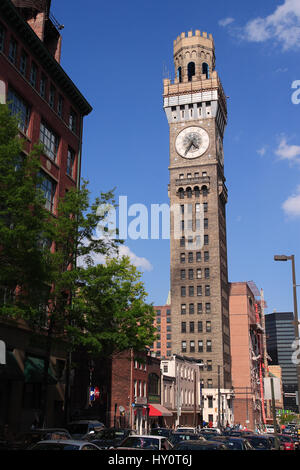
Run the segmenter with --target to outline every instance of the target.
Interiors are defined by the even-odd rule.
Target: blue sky
[[[292,103],[292,94],[300,98],[292,84],[300,79],[300,0],[254,0],[247,2],[236,0],[217,0],[208,2],[201,0],[135,0],[107,2],[94,0],[73,0],[71,9],[69,1],[52,0],[52,12],[59,22],[63,24],[62,65],[93,107],[93,112],[85,119],[84,132],[82,176],[89,180],[92,197],[116,187],[116,196],[127,196],[129,205],[139,203],[149,208],[151,204],[169,204],[167,191],[169,155],[168,125],[162,106],[162,78],[174,78],[173,57],[173,40],[182,32],[199,29],[213,34],[216,50],[216,67],[228,98],[228,122],[224,141],[226,182],[228,190],[227,221],[229,280],[233,282],[253,280],[259,289],[263,289],[269,311],[291,311],[293,307],[291,276],[291,263],[277,263],[273,261],[273,254],[294,254],[296,258],[296,274],[300,285],[300,104]],[[133,261],[143,272],[143,280],[149,295],[148,300],[156,305],[165,304],[169,288],[169,240],[149,240],[128,240],[125,245]]]

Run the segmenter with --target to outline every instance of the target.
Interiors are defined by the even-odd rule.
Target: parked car
[[[158,435],[164,436],[168,438],[173,434],[173,430],[168,428],[154,428],[152,429],[151,430],[151,435]]]
[[[86,441],[68,440],[47,440],[45,441],[41,441],[35,444],[27,450],[34,451],[41,451],[43,450],[48,451],[69,450],[67,451],[88,450],[94,450],[98,451],[101,449],[94,444]]]
[[[137,435],[135,436],[130,436],[125,439],[120,445],[115,448],[118,449],[134,449],[155,450],[171,450],[173,447],[172,443],[164,436],[146,435]]]
[[[284,450],[284,447],[278,436],[279,435],[275,436],[275,434],[264,434],[263,436],[268,438],[271,443],[272,449],[273,450]]]
[[[113,447],[117,447],[124,439],[130,435],[135,435],[136,433],[133,429],[111,428],[107,429],[103,429],[97,433],[92,433],[87,436],[86,440],[95,444],[99,447],[103,449],[111,448]]]
[[[228,450],[254,450],[254,448],[247,439],[239,437],[227,436],[214,436],[212,435],[207,437],[207,440],[210,441],[219,442],[223,442],[225,446],[226,446]]]
[[[196,433],[197,431],[197,429],[193,427],[183,426],[179,426],[176,428],[176,432],[185,432]]]
[[[272,444],[268,438],[262,435],[248,435],[246,438],[254,448],[256,450],[264,450],[264,451],[268,450],[272,450]]]
[[[172,444],[174,445],[181,441],[186,440],[205,440],[205,438],[194,433],[188,432],[180,432],[176,431],[171,435],[169,439]]]
[[[186,440],[178,443],[174,446],[174,450],[180,450],[184,451],[189,450],[196,451],[209,450],[207,451],[218,450],[228,450],[224,444],[223,442],[210,441],[198,440]]]
[[[294,440],[291,436],[279,434],[278,436],[282,444],[283,444],[284,450],[295,450],[296,448],[296,444]]]
[[[45,428],[41,429],[37,429],[21,433],[9,444],[9,450],[25,450],[30,446],[40,441],[49,440],[64,440],[71,439],[71,436],[68,430],[63,428]]]
[[[105,428],[105,425],[99,421],[95,420],[77,420],[79,421],[75,421],[68,423],[67,428],[73,439],[80,439],[84,440],[88,435],[93,434],[100,431],[100,430]]]

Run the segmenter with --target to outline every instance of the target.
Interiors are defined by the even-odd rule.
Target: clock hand
[[[186,148],[185,155],[189,152],[189,151],[191,147],[193,144],[193,142],[191,142],[187,149]]]

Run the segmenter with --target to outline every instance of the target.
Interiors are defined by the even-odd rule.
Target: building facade
[[[229,308],[230,314],[231,349],[232,371],[232,379],[234,394],[234,411],[235,423],[239,423],[243,426],[253,430],[258,426],[263,426],[266,422],[265,404],[263,385],[263,379],[265,376],[265,357],[264,342],[263,313],[260,305],[261,299],[259,298],[260,294],[254,283],[240,282],[230,284]]]
[[[212,368],[203,372],[203,379],[206,385],[217,387],[218,375],[218,367],[221,368],[221,387],[231,389],[231,381],[229,313],[228,304],[229,298],[227,269],[226,214],[227,190],[225,184],[223,150],[223,140],[227,117],[226,98],[219,77],[215,68],[215,55],[213,36],[198,31],[183,33],[174,41],[174,61],[176,78],[172,81],[165,78],[163,95],[165,111],[169,126],[170,156],[170,176],[169,193],[171,213],[170,228],[170,270],[172,325],[172,354],[186,355],[212,363]]]
[[[267,340],[267,347],[268,353],[271,358],[270,365],[281,365],[283,392],[283,404],[285,409],[297,412],[298,408],[296,402],[296,391],[298,390],[297,377],[297,369],[292,360],[293,350],[292,346],[295,339],[294,324],[294,316],[292,312],[275,312],[265,316],[265,320]]]
[[[203,371],[205,370],[204,365],[193,358],[174,354],[171,358],[161,361],[162,384],[161,401],[162,405],[172,412],[172,417],[166,418],[166,423],[172,427],[183,426],[202,427],[210,423],[215,427],[226,427],[227,424],[231,425],[234,421],[233,410],[233,395],[230,390],[220,387],[215,388],[204,386]]]
[[[167,304],[163,306],[154,306],[154,308],[156,315],[154,322],[154,326],[156,327],[157,331],[157,338],[152,347],[151,346],[151,350],[155,355],[156,357],[164,359],[171,356],[172,346],[172,325],[171,306]]]
[[[51,0],[1,0],[0,7],[0,104],[7,104],[14,115],[18,116],[20,137],[24,140],[24,157],[28,154],[36,143],[42,143],[44,148],[40,160],[41,166],[42,188],[46,201],[46,208],[56,217],[58,200],[70,189],[79,185],[81,164],[83,119],[93,109],[60,65],[61,49],[61,28],[50,12]],[[6,369],[0,370],[0,425],[9,424],[13,430],[20,431],[29,427],[39,412],[40,405],[41,373],[45,351],[45,338],[38,337],[22,324],[16,325],[9,322],[0,322],[0,338],[5,341],[9,360]],[[52,379],[49,389],[50,404],[48,425],[61,422],[64,398],[64,385],[63,372],[65,364],[65,353],[63,344],[56,343],[51,360]]]

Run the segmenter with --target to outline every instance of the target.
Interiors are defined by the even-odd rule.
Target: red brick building
[[[36,143],[41,142],[44,146],[44,151],[41,157],[42,188],[46,199],[46,208],[55,215],[59,198],[63,196],[68,189],[78,186],[80,179],[83,119],[93,109],[60,65],[61,47],[61,27],[50,13],[51,0],[0,0],[0,104],[7,103],[13,114],[19,117],[19,135],[25,140],[24,155],[28,154]],[[0,372],[0,428],[8,423],[13,431],[28,429],[39,410],[40,402],[41,375],[45,346],[42,338],[38,338],[28,329],[0,322],[0,338],[6,343],[8,363]],[[56,344],[53,349],[51,360],[51,369],[54,373],[49,389],[47,426],[56,425],[61,422],[63,413],[64,391],[63,372],[65,365],[65,352],[62,345]],[[33,366],[36,374],[30,377],[26,372]]]
[[[265,422],[265,404],[263,388],[263,380],[265,367],[264,362],[265,355],[264,342],[263,313],[261,307],[260,293],[253,282],[236,282],[230,284],[229,308],[230,318],[230,329],[232,372],[232,380],[234,392],[234,419],[236,424],[239,423],[244,427],[254,431],[257,426],[263,426]]]
[[[151,347],[151,351],[155,353],[156,357],[159,357],[164,359],[171,357],[172,339],[172,330],[171,309],[171,305],[167,304],[163,306],[154,306],[156,317],[154,321],[154,325],[157,329],[157,339]]]

